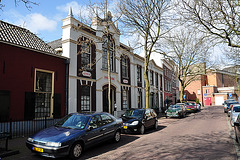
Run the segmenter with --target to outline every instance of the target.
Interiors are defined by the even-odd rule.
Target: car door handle
[[[105,131],[107,129],[105,128],[104,128],[99,131]]]

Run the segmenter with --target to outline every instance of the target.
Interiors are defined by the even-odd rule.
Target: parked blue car
[[[118,119],[110,114],[102,112],[104,113],[91,113],[86,114],[82,113],[74,113],[68,115],[58,122],[53,126],[45,129],[29,137],[26,142],[26,146],[32,151],[46,157],[50,157],[55,158],[69,155],[71,158],[76,159],[80,157],[84,149],[96,144],[102,142],[106,140],[112,139],[116,142],[119,142],[121,138],[122,119]]]

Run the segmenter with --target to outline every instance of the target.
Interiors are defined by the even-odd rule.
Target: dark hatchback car
[[[39,154],[43,156],[55,158],[56,157],[67,156],[68,154],[71,158],[75,159],[79,158],[83,150],[91,146],[109,139],[113,139],[116,142],[120,141],[121,135],[122,119],[118,119],[110,114],[106,113],[95,113],[89,114],[91,113],[86,114],[80,113],[74,113],[68,115],[58,122],[53,126],[45,129],[29,137],[26,142],[27,147],[32,151]]]
[[[192,101],[187,102],[185,104],[186,108],[186,112],[189,113],[197,112],[198,108],[197,110],[197,103]]]
[[[122,131],[126,133],[133,132],[139,132],[140,134],[144,134],[146,128],[152,128],[150,127],[157,129],[158,125],[158,121],[156,112],[152,109],[132,109],[128,110],[122,115],[123,125]]]

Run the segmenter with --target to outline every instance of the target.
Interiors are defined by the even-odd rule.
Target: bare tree
[[[15,1],[15,5],[16,7],[20,4],[18,3],[23,3],[24,4],[26,8],[30,10],[32,7],[32,5],[38,5],[40,4],[34,1],[28,0],[13,0]],[[1,0],[0,1],[0,10],[4,10],[3,9],[5,6],[2,2]]]
[[[100,19],[101,19],[101,23],[104,27],[104,30],[101,30],[102,34],[103,32],[103,37],[98,41],[94,43],[100,43],[104,45],[107,53],[107,57],[108,81],[108,105],[109,113],[113,114],[112,113],[112,105],[113,103],[111,101],[111,74],[113,65],[111,62],[111,58],[115,58],[115,55],[112,53],[116,51],[113,44],[112,45],[113,39],[112,41],[113,34],[114,33],[110,32],[110,27],[115,24],[116,21],[118,21],[118,16],[113,22],[111,13],[112,12],[108,11],[108,2],[107,0],[103,0],[98,3],[92,3],[91,0],[89,0],[89,7],[90,11],[89,12],[93,15],[95,15],[95,18]],[[80,14],[80,16],[81,22],[89,22],[85,20],[84,19]],[[88,65],[95,65],[99,60],[99,59],[94,61],[95,63]],[[100,15],[105,17],[102,20],[99,16]],[[91,17],[84,17],[87,18],[94,18],[90,16]],[[87,42],[90,46],[92,42],[91,43]],[[80,54],[84,53],[82,52],[78,53]],[[101,57],[103,60],[103,55]]]
[[[148,66],[150,59],[151,54],[155,51],[155,47],[164,34],[170,30],[166,27],[167,18],[165,13],[169,10],[170,6],[169,0],[147,0],[149,1],[143,0],[120,0],[119,6],[119,10],[122,15],[121,21],[125,24],[124,29],[128,30],[130,34],[138,34],[141,40],[138,47],[142,48],[144,51],[144,70],[145,92],[145,98],[146,108],[149,108],[149,87],[148,70]]]
[[[192,24],[197,25],[198,29],[205,33],[208,33],[213,38],[217,40],[221,43],[227,43],[231,47],[240,48],[239,42],[240,28],[240,16],[239,12],[240,8],[240,2],[237,0],[181,0],[176,3],[180,7],[179,12],[184,18],[183,20],[187,22]]]
[[[171,34],[170,33],[168,38],[166,38],[166,51],[167,49],[166,55],[168,58],[174,61],[176,65],[177,75],[180,85],[181,90],[180,91],[180,100],[182,103],[185,88],[192,82],[200,79],[202,74],[206,73],[206,64],[208,61],[209,53],[208,51],[210,47],[206,41],[204,40],[204,36],[201,36],[192,30],[181,30],[180,32],[176,32]]]

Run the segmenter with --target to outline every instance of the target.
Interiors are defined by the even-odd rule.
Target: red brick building
[[[187,86],[185,90],[186,100],[194,100],[199,99],[202,105],[203,104],[207,106],[214,105],[222,105],[225,99],[231,98],[235,98],[237,100],[239,96],[239,80],[240,74],[233,73],[226,70],[208,70],[205,74],[199,75],[199,78],[195,81],[191,82],[191,84]]]

